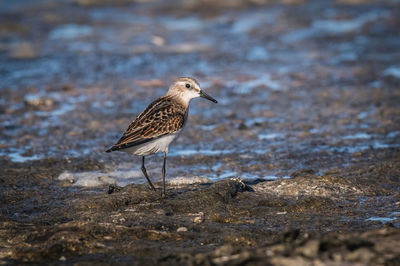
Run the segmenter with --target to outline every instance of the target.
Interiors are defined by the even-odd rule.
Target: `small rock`
[[[226,244],[218,248],[213,252],[215,257],[227,256],[228,255],[232,254],[234,252],[234,248],[233,246],[229,244]]]
[[[156,45],[158,46],[162,46],[165,45],[166,42],[165,39],[159,36],[157,36],[153,35],[151,38],[151,42]]]
[[[331,255],[333,260],[336,262],[344,261],[343,260],[343,254],[339,252],[335,253],[334,253]]]
[[[62,92],[63,91],[70,91],[75,87],[73,85],[65,84],[61,87]]]
[[[166,215],[166,212],[165,211],[160,209],[161,210],[156,210],[156,214],[159,215]]]
[[[177,230],[177,232],[186,232],[189,230],[185,227],[179,227]]]
[[[193,219],[194,224],[195,223],[202,223],[204,221],[204,217],[200,216],[196,217]]]
[[[239,124],[238,129],[241,130],[246,130],[247,128],[247,127],[243,121]]]
[[[60,180],[65,180],[71,183],[71,184],[74,183],[75,183],[75,181],[74,177],[71,173],[67,172],[63,172],[65,173],[60,174],[58,178]]]
[[[319,240],[311,240],[307,242],[306,242],[304,246],[300,247],[297,249],[297,253],[298,253],[305,256],[306,257],[312,258],[317,257],[320,245],[320,244]]]
[[[66,257],[65,256],[61,256],[59,259],[59,261],[66,261]]]
[[[113,184],[110,184],[108,190],[107,194],[108,192],[108,194],[112,194],[116,192],[119,192],[121,189],[122,188],[118,186]]]
[[[44,98],[30,97],[26,97],[24,104],[29,107],[33,107],[39,109],[47,109],[53,106],[54,104],[54,100],[49,98]]]

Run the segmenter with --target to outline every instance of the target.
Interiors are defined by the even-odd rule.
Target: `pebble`
[[[309,241],[305,243],[301,248],[300,246],[297,250],[296,249],[297,253],[301,254],[306,257],[313,258],[318,256],[318,254],[320,246],[320,241],[318,240],[309,240]]]
[[[177,232],[185,232],[189,230],[185,227],[179,227],[177,230]]]
[[[195,223],[202,223],[204,221],[204,217],[200,216],[196,217],[195,217],[193,221]]]
[[[49,98],[33,98],[31,99],[26,99],[24,102],[26,106],[37,107],[37,108],[44,107],[52,107],[54,104],[54,100]]]

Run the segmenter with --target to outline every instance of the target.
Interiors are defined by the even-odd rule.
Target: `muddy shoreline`
[[[399,262],[399,216],[400,194],[397,188],[400,165],[399,159],[386,159],[368,165],[346,168],[320,176],[307,169],[293,173],[292,178],[273,181],[229,179],[213,183],[168,186],[167,198],[163,199],[146,185],[108,186],[85,189],[74,187],[72,183],[48,179],[67,168],[87,170],[95,168],[96,162],[75,160],[68,163],[64,161],[38,161],[17,170],[17,165],[3,160],[2,165],[9,164],[9,168],[3,168],[1,173],[2,193],[1,239],[2,247],[2,263],[9,264],[40,263],[61,264],[101,263],[183,265],[228,265],[245,263],[249,265],[274,264],[351,263],[394,265]],[[398,152],[391,155],[398,158]]]
[[[101,0],[51,1],[5,1],[0,11],[0,265],[76,265],[109,264],[162,265],[400,265],[400,49],[400,7],[398,1],[285,1],[227,1],[216,4],[211,1],[116,1]],[[163,95],[175,77],[192,76],[198,79],[202,88],[219,101],[217,105],[193,99],[184,133],[170,148],[167,163],[168,192],[166,200],[148,188],[140,170],[140,158],[117,152],[110,154],[103,152],[117,141],[132,119],[153,100]],[[147,169],[154,183],[160,188],[162,158],[157,154],[146,159]]]

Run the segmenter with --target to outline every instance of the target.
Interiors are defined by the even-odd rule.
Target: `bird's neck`
[[[169,97],[173,99],[178,102],[186,108],[188,108],[189,105],[192,98],[191,96],[183,93],[171,92],[169,91],[166,95],[166,97]]]

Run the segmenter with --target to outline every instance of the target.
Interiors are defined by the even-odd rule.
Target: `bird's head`
[[[172,95],[176,97],[179,97],[185,104],[189,104],[190,100],[197,97],[201,97],[209,100],[217,104],[217,100],[216,100],[207,94],[202,90],[201,91],[199,83],[196,79],[189,77],[182,77],[177,79],[176,79],[170,87],[168,92],[167,95]]]

